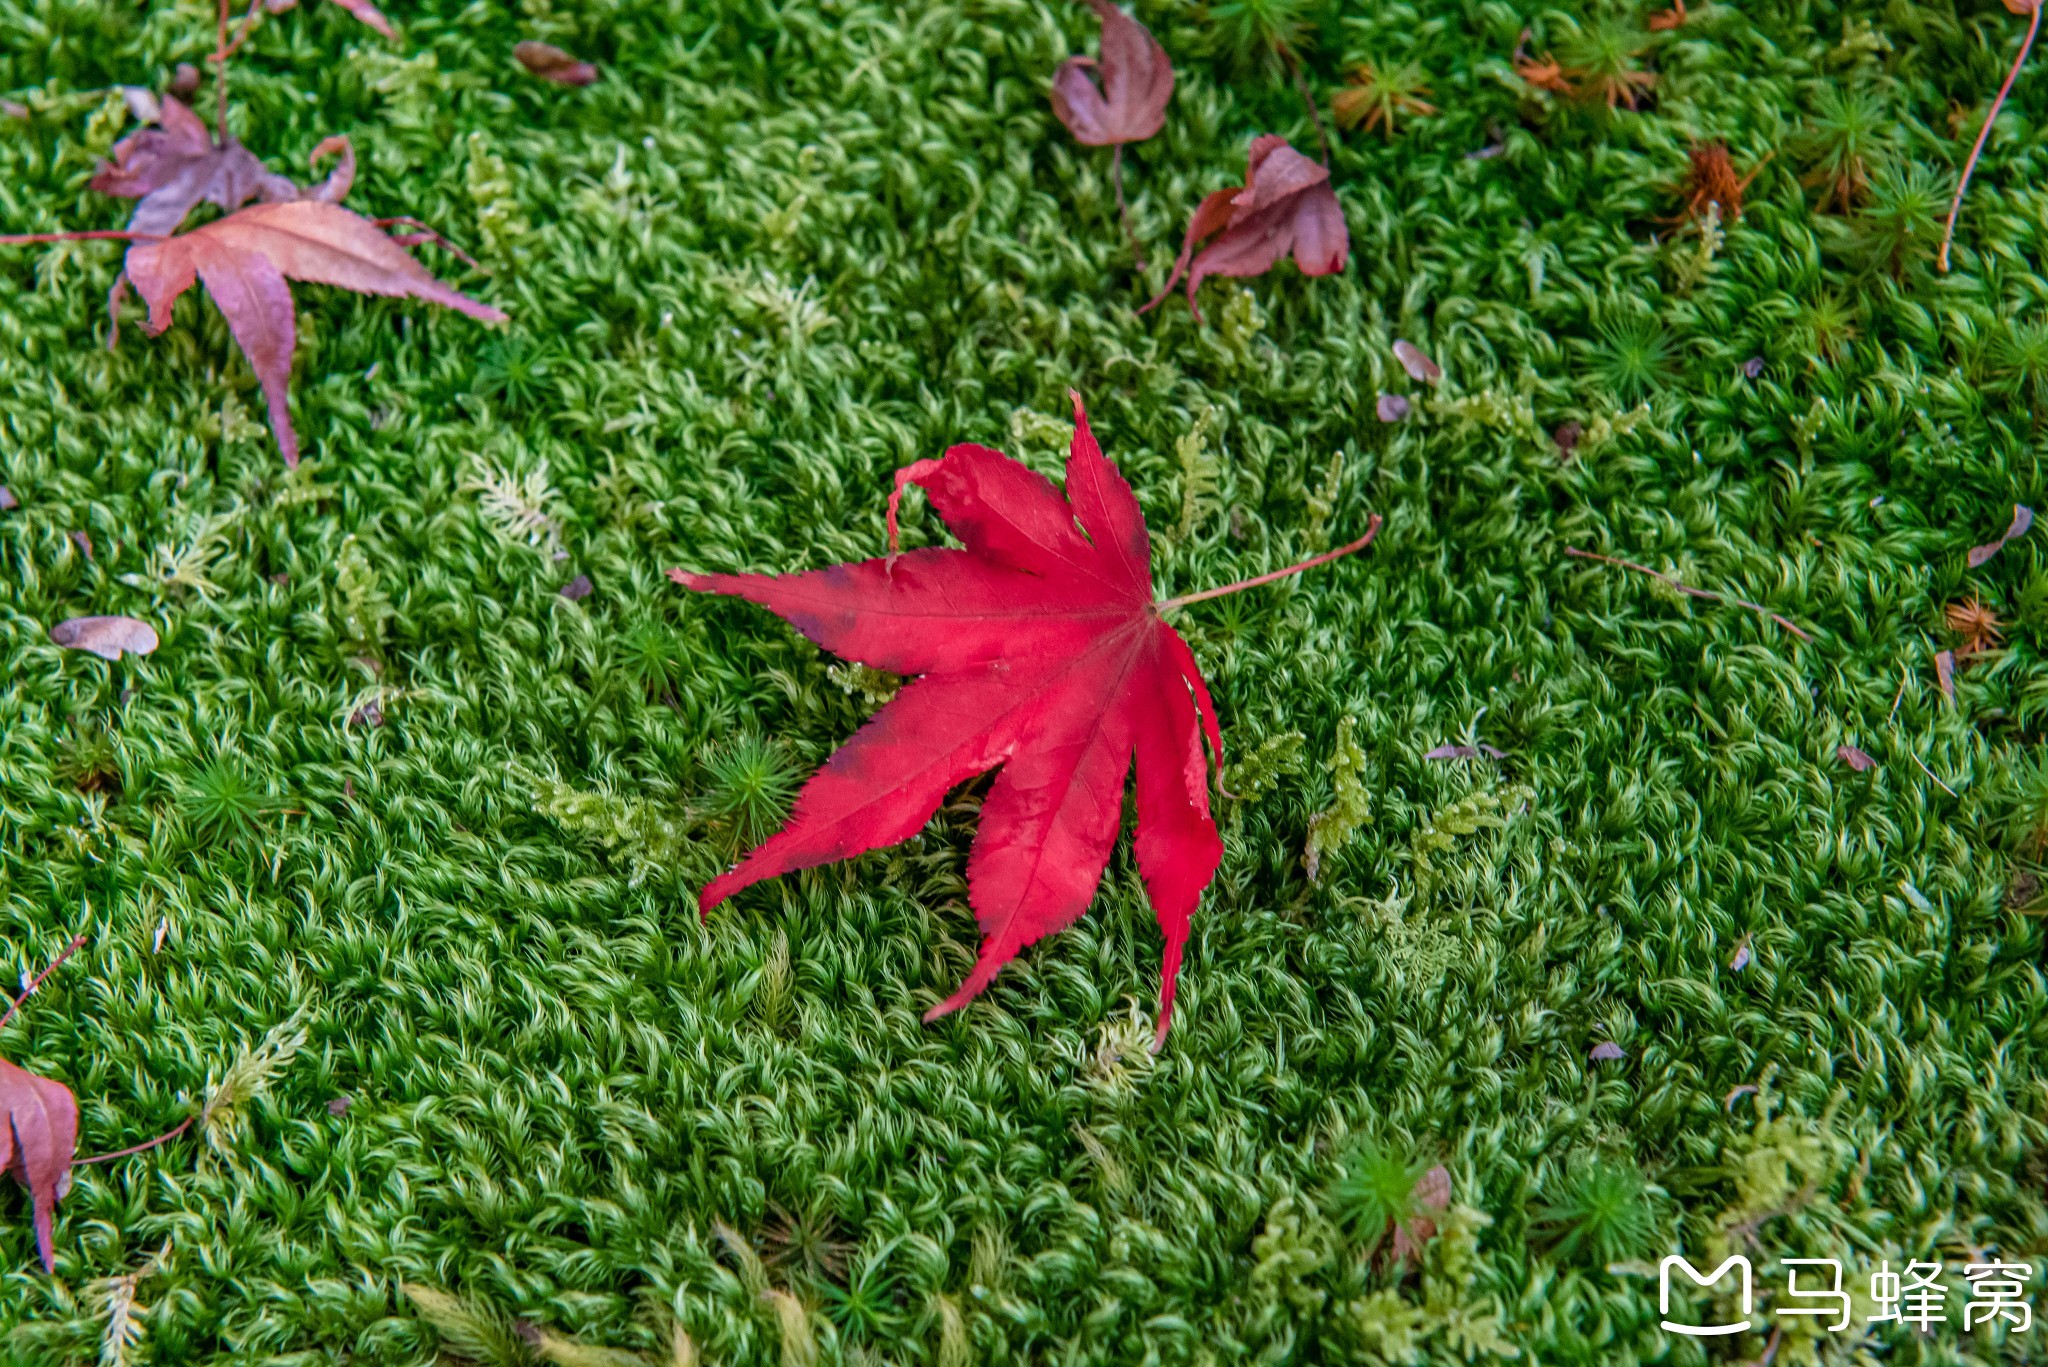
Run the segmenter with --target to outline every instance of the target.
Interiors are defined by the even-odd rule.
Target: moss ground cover
[[[2044,1339],[1947,1323],[1933,1337],[1769,1320],[1787,1256],[1906,1259],[2048,1261],[2048,1005],[2033,898],[2048,837],[2048,771],[2038,758],[2048,571],[2037,533],[1972,571],[1964,557],[2040,494],[2048,328],[2042,89],[2023,73],[1966,202],[1951,273],[1932,262],[1956,172],[2024,27],[1998,4],[1711,5],[1670,29],[1621,7],[1140,5],[1180,72],[1165,130],[1123,164],[1147,271],[1132,269],[1103,155],[1067,140],[1045,99],[1052,69],[1096,33],[1080,4],[397,3],[392,44],[325,3],[266,20],[236,66],[234,128],[280,168],[342,131],[363,157],[353,208],[433,222],[483,263],[434,268],[513,317],[499,332],[419,306],[302,286],[295,410],[307,461],[287,475],[225,325],[195,293],[164,337],[103,345],[114,243],[9,250],[0,269],[0,536],[0,937],[10,978],[92,937],[7,1028],[5,1056],[77,1090],[87,1152],[123,1148],[178,1123],[271,1031],[231,1124],[79,1174],[59,1213],[55,1277],[35,1264],[26,1199],[0,1197],[2,1351],[27,1364],[95,1360],[129,1272],[136,1362],[678,1361],[783,1362],[1651,1361],[2023,1361]],[[1216,693],[1230,756],[1223,868],[1197,919],[1166,1051],[1146,1053],[1159,943],[1126,847],[1087,920],[1029,952],[959,1017],[919,1023],[973,961],[963,857],[984,783],[968,785],[912,844],[752,890],[699,925],[694,890],[779,821],[798,782],[893,686],[824,657],[762,612],[680,593],[662,570],[790,570],[878,553],[891,470],[971,439],[1056,471],[1072,385],[1145,505],[1167,594],[1259,574],[1388,521],[1367,555],[1180,615]],[[84,187],[128,119],[113,83],[157,86],[212,46],[210,6],[6,0],[0,55],[0,232],[119,226],[129,209]],[[1324,100],[1355,67],[1419,73],[1437,113],[1336,136],[1333,171],[1354,251],[1342,276],[1209,282],[1200,327],[1177,297],[1143,318],[1198,198],[1239,178],[1253,133],[1317,141],[1283,64],[1254,40],[1296,18],[1287,50]],[[1745,1250],[1761,1269],[1759,1331],[1708,1350],[1658,1328],[1655,1260]],[[1740,220],[1679,227],[1689,152],[1719,139],[1750,183]],[[55,621],[118,611],[150,621],[163,647],[114,665],[48,643]],[[1390,1261],[1387,1223],[1437,1163],[1451,1191],[1419,1256]],[[599,61],[605,78],[573,92],[522,76],[509,54],[526,37]],[[1994,611],[2003,639],[1937,684],[1955,603]],[[1582,101],[1524,83],[1510,59],[1523,31],[1593,89]],[[1565,548],[1623,557],[1785,616],[1695,599]],[[1413,382],[1388,349],[1402,336],[1442,364],[1439,384]]]

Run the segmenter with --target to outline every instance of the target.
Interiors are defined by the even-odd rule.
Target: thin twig
[[[229,61],[247,38],[260,10],[263,0],[252,0],[233,40],[229,36],[230,0],[217,0],[217,47],[207,60],[216,65],[217,109],[215,141],[224,143],[228,137],[227,122],[229,94]]]
[[[1657,579],[1678,591],[1692,597],[1744,607],[1767,617],[1803,641],[1812,643],[1815,637],[1783,616],[1759,604],[1718,592],[1692,587],[1668,575],[1636,562],[1603,555],[1567,546],[1563,549],[1566,555],[1633,570]]]
[[[1783,1329],[1781,1325],[1773,1327],[1765,1348],[1756,1363],[1755,1367],[1770,1367],[1778,1352],[1783,1338]]]
[[[1911,679],[1910,667],[1902,664],[1902,681],[1887,718],[1887,726],[1891,725],[1903,700],[1903,696]]]
[[[1959,210],[1970,180],[1993,125],[2037,36],[2041,21],[2042,0],[2033,0],[2028,29],[2021,47],[1994,100],[1966,162],[1948,214],[1938,260],[1940,270],[1945,273],[1949,270],[1949,256]]]
[[[193,1115],[172,1129],[145,1142],[117,1151],[73,1160],[74,1166],[101,1163],[143,1152],[168,1142],[186,1132],[194,1123],[197,1117]]]
[[[1915,754],[1910,749],[1906,752],[1928,777],[1952,797],[1960,796],[1945,783]]]
[[[1212,599],[1263,585],[1319,566],[1363,549],[1374,540],[1383,520],[1379,514],[1372,514],[1367,533],[1351,543],[1288,567],[1219,587],[1162,601],[1156,605],[1161,613],[1193,603]]]
[[[19,998],[15,999],[4,1014],[0,1016],[0,1027],[4,1027],[14,1016],[22,1004],[34,993],[44,980],[60,966],[86,942],[86,936],[79,935],[39,974],[25,987]]]
[[[406,245],[415,245],[429,240],[457,257],[472,268],[480,271],[484,269],[476,260],[423,221],[408,215],[391,217],[371,220],[376,227],[385,228],[395,225],[405,225],[418,230],[418,235],[409,235],[398,239]]]
[[[1120,220],[1133,256],[1136,270],[1142,273],[1145,268],[1143,253],[1135,232],[1125,196],[1122,173],[1123,144],[1119,143],[1113,147],[1111,171]]]
[[[1332,164],[1331,145],[1321,117],[1319,108],[1306,83],[1297,60],[1291,49],[1283,45],[1279,51],[1309,114],[1312,121],[1321,153],[1321,162],[1327,170]]]

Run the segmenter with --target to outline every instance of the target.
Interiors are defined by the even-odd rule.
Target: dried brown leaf
[[[2031,527],[2034,515],[2027,505],[2015,504],[2012,520],[2007,530],[1994,541],[1974,547],[1968,553],[1967,562],[1970,568],[1980,567],[1998,553],[2007,543],[2024,535]]]
[[[1859,747],[1845,743],[1839,746],[1836,753],[1838,758],[1853,770],[1860,773],[1869,771],[1875,767],[1876,761]]]
[[[1410,377],[1418,383],[1434,383],[1441,379],[1442,371],[1421,349],[1405,340],[1396,340],[1392,346],[1393,353]]]
[[[515,44],[514,56],[529,73],[541,79],[565,86],[580,87],[590,85],[599,78],[598,68],[550,44],[529,40]]]
[[[127,616],[90,616],[65,620],[50,628],[49,637],[58,646],[86,651],[109,661],[118,661],[125,651],[139,656],[152,654],[159,645],[158,635],[148,624]]]

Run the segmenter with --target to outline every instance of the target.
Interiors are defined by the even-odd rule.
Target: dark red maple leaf
[[[1057,68],[1050,93],[1054,112],[1078,142],[1092,146],[1118,145],[1149,139],[1161,129],[1174,86],[1174,72],[1164,50],[1144,26],[1126,15],[1108,0],[1088,0],[1102,24],[1100,61],[1082,56],[1069,57]]]
[[[1144,270],[1144,258],[1132,224],[1124,192],[1122,173],[1123,145],[1152,138],[1163,127],[1165,109],[1174,91],[1174,72],[1164,50],[1145,27],[1124,14],[1109,0],[1088,0],[1102,24],[1100,61],[1081,56],[1068,57],[1056,70],[1050,94],[1055,115],[1078,141],[1089,146],[1112,146],[1111,175],[1122,224],[1138,270]]]
[[[999,765],[968,863],[969,898],[984,935],[979,961],[957,991],[926,1014],[933,1020],[965,1005],[1025,946],[1078,920],[1090,903],[1118,835],[1126,776],[1136,765],[1138,868],[1165,940],[1156,1039],[1166,1036],[1189,920],[1221,857],[1208,799],[1211,759],[1220,760],[1220,734],[1205,684],[1188,645],[1162,617],[1171,608],[1275,579],[1361,548],[1375,534],[1308,562],[1218,590],[1161,602],[1152,595],[1149,534],[1132,490],[1094,440],[1077,394],[1064,496],[1045,477],[985,446],[961,445],[899,471],[889,505],[890,555],[863,562],[780,576],[668,572],[690,590],[735,595],[773,610],[815,643],[848,659],[912,679],[806,783],[785,826],[699,894],[703,913],[752,883],[902,841],[921,829],[954,785]],[[965,547],[896,552],[896,512],[905,486],[918,485]]]
[[[312,199],[254,205],[181,235],[130,247],[125,270],[150,309],[145,330],[156,336],[170,326],[174,301],[197,280],[203,281],[260,380],[273,431],[288,464],[297,464],[298,442],[289,414],[288,387],[297,326],[288,280],[317,282],[372,295],[419,298],[451,307],[485,322],[504,322],[506,314],[461,294],[433,277],[396,241],[373,223],[335,204]]]
[[[0,1111],[6,1122],[0,1126],[0,1168],[10,1172],[31,1194],[38,1251],[46,1271],[54,1272],[53,1235],[55,1207],[67,1188],[76,1149],[79,1114],[75,1096],[65,1085],[32,1073],[8,1061],[0,1060]],[[49,975],[85,942],[80,935],[34,978],[0,1018],[3,1027]]]
[[[1202,281],[1210,275],[1245,277],[1262,275],[1290,251],[1305,275],[1318,276],[1341,272],[1348,258],[1349,234],[1326,167],[1300,154],[1278,135],[1263,135],[1251,143],[1245,187],[1212,192],[1196,210],[1171,276],[1160,294],[1138,311],[1144,313],[1162,302],[1185,273],[1187,298],[1198,322],[1201,316],[1194,297]],[[1196,242],[1220,232],[1220,236],[1190,261]]]
[[[278,201],[300,198],[300,189],[289,178],[271,171],[232,136],[216,142],[205,122],[176,98],[168,95],[160,100],[160,121],[122,139],[114,146],[112,163],[104,164],[89,184],[94,191],[139,201],[127,227],[133,233],[162,236],[176,232],[192,208],[205,201],[231,212],[254,199]]]

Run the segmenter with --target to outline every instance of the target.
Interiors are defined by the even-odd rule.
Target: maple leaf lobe
[[[751,883],[900,842],[922,828],[954,785],[994,767],[1000,770],[984,804],[968,867],[969,898],[984,935],[979,960],[958,990],[927,1013],[931,1020],[971,1001],[1022,948],[1078,920],[1092,900],[1119,831],[1125,783],[1135,760],[1138,820],[1133,849],[1164,938],[1158,1035],[1166,1035],[1189,919],[1220,861],[1221,845],[1208,804],[1210,748],[1221,759],[1212,705],[1187,643],[1160,616],[1151,591],[1149,533],[1130,487],[1097,445],[1076,395],[1076,425],[1063,490],[999,452],[966,444],[900,471],[890,507],[892,555],[788,576],[669,573],[686,588],[741,597],[774,611],[823,649],[874,668],[914,677],[805,784],[784,827],[699,894],[703,913]],[[908,485],[918,485],[964,547],[893,552],[896,504]]]

